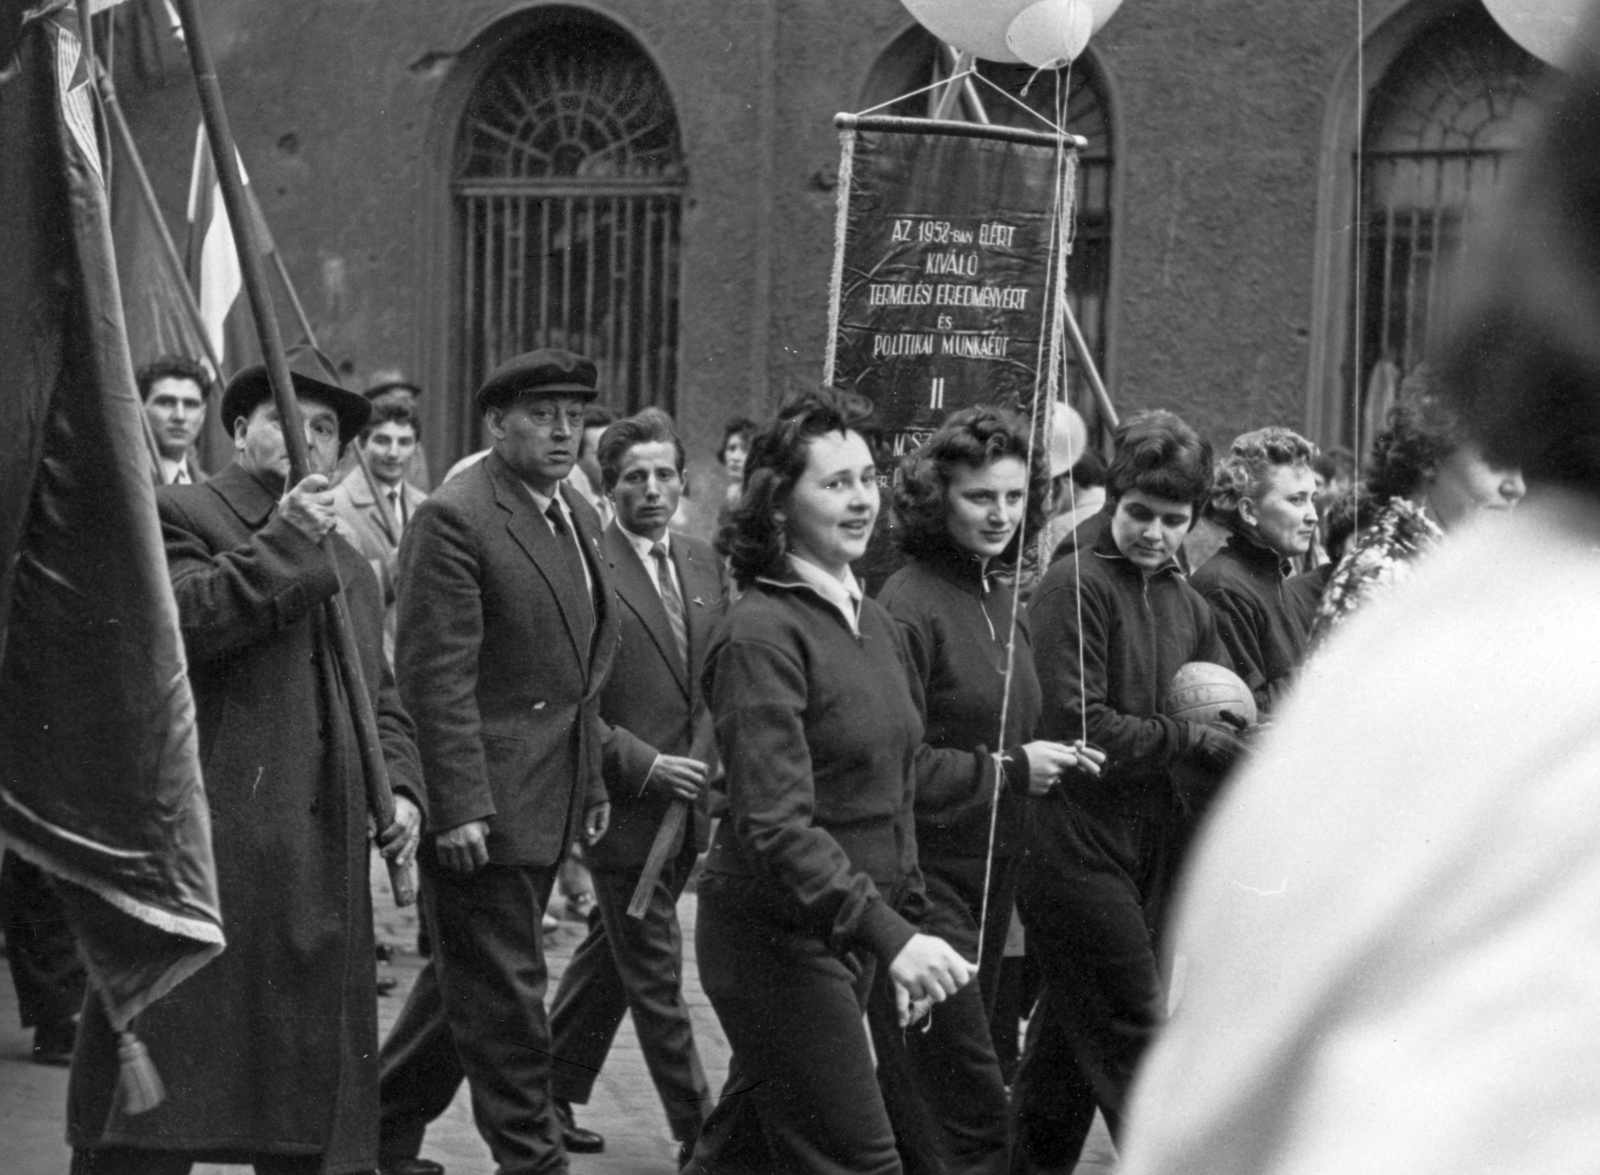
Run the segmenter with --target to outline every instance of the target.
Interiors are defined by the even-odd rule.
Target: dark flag
[[[194,708],[159,529],[119,296],[88,70],[74,4],[0,0],[0,300],[0,833],[11,847],[56,876],[93,983],[117,1029],[223,949],[223,940],[207,808],[200,772]]]

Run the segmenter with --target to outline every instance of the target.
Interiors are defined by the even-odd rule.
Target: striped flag
[[[218,361],[229,367],[225,346],[225,324],[242,288],[242,276],[232,229],[203,125],[198,126],[187,209],[188,232],[184,263],[207,333]],[[276,251],[241,158],[238,163],[264,256]]]
[[[188,274],[213,351],[220,361],[226,361],[224,323],[242,287],[242,276],[227,211],[223,203],[219,184],[203,126],[198,126],[187,211],[188,237],[185,262]]]

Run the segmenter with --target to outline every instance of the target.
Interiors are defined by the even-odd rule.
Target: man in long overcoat
[[[609,810],[600,770],[602,735],[598,701],[618,645],[618,621],[595,512],[564,480],[576,459],[585,405],[596,396],[596,365],[570,352],[546,349],[515,357],[492,373],[477,395],[494,446],[486,458],[446,483],[419,508],[402,541],[396,667],[402,697],[416,721],[434,831],[419,858],[435,951],[396,1027],[395,1065],[385,1067],[385,1087],[412,1091],[407,1106],[385,1109],[385,1170],[419,1170],[400,1139],[419,1141],[437,1093],[452,1093],[462,1071],[470,1084],[475,1118],[502,1175],[537,1175],[566,1170],[566,1153],[549,1098],[550,1066],[541,916],[564,853],[579,834],[592,843],[605,833]],[[443,1045],[433,1007],[440,996],[460,1068],[427,1062],[431,1049]]]
[[[166,1084],[166,1101],[138,1116],[123,1113],[117,1093],[118,1042],[94,999],[87,1004],[70,1083],[68,1133],[75,1175],[173,1175],[196,1161],[246,1163],[274,1175],[338,1175],[369,1171],[377,1161],[377,1037],[373,931],[368,874],[368,804],[355,730],[320,606],[343,587],[396,798],[397,820],[379,837],[387,850],[408,858],[420,828],[421,781],[412,725],[401,707],[381,650],[382,606],[369,564],[332,531],[335,515],[326,476],[369,412],[364,399],[296,373],[293,383],[305,417],[312,475],[285,493],[288,462],[263,367],[235,375],[223,397],[223,420],[234,436],[237,461],[203,485],[164,487],[157,499],[194,693],[227,946],[218,958],[140,1015],[134,1026]]]

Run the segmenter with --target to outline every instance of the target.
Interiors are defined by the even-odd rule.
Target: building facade
[[[373,370],[399,367],[423,385],[423,430],[436,472],[482,443],[470,393],[498,359],[537,344],[572,346],[599,361],[608,401],[621,411],[656,403],[675,413],[690,449],[693,483],[713,501],[721,478],[711,454],[727,416],[763,414],[786,390],[821,378],[839,153],[832,115],[894,101],[948,73],[948,59],[895,0],[594,0],[580,4],[418,0],[216,0],[203,9],[244,165],[323,348],[356,384]],[[1060,81],[986,67],[985,113],[1000,122],[1064,101],[1070,128],[1090,139],[1079,175],[1079,235],[1070,273],[1074,305],[1120,410],[1171,406],[1220,443],[1247,427],[1285,423],[1327,444],[1355,445],[1448,312],[1446,266],[1491,199],[1537,105],[1542,67],[1512,44],[1474,0],[1128,0]],[[120,96],[174,232],[181,238],[198,112],[192,82],[160,5],[139,0],[116,10],[115,64]],[[113,183],[120,232],[130,220],[131,185]],[[901,100],[898,109],[926,114],[926,96]],[[140,311],[129,307],[138,355]]]

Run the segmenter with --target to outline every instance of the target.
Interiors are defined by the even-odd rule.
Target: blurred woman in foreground
[[[1528,156],[1455,309],[1461,332],[1446,355],[1439,388],[1490,464],[1524,470],[1530,495],[1511,517],[1451,538],[1378,608],[1356,615],[1318,655],[1279,724],[1222,804],[1190,871],[1178,928],[1190,965],[1178,1011],[1150,1054],[1134,1097],[1122,1175],[1287,1175],[1380,1168],[1412,1174],[1592,1171],[1600,1147],[1595,1066],[1600,1017],[1595,948],[1600,939],[1600,674],[1600,329],[1600,27],[1590,13],[1578,65]]]
[[[875,973],[885,967],[903,1002],[944,1000],[966,986],[977,970],[944,940],[918,931],[924,900],[912,822],[913,768],[924,735],[894,623],[878,604],[863,597],[849,565],[864,553],[879,511],[877,469],[861,428],[871,405],[848,393],[827,389],[792,397],[752,438],[741,497],[723,539],[741,592],[707,651],[704,681],[726,774],[729,808],[717,831],[699,889],[697,948],[701,979],[734,1051],[727,1085],[703,1132],[688,1170],[896,1175],[901,1169],[861,1016]]]

